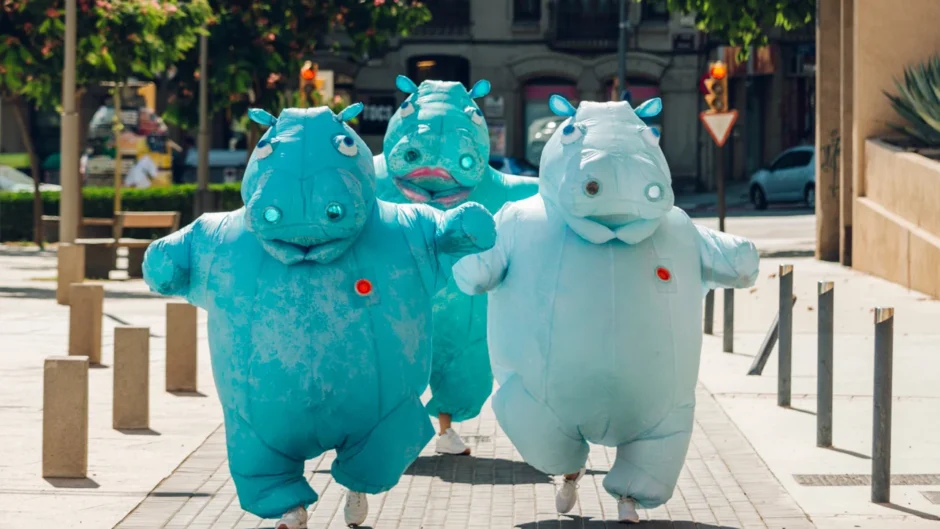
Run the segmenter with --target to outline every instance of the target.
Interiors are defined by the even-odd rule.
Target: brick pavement
[[[614,457],[614,449],[592,446],[588,471],[580,486],[580,503],[571,516],[559,516],[554,509],[554,485],[549,478],[523,463],[506,436],[499,429],[489,405],[480,418],[458,425],[459,432],[474,450],[474,457],[436,456],[431,443],[393,490],[370,498],[370,514],[364,526],[379,529],[505,529],[594,529],[624,526],[604,520],[617,517],[616,501],[602,489],[602,480]],[[708,392],[700,386],[694,433],[687,460],[672,500],[662,507],[640,513],[644,521],[639,527],[689,529],[759,528],[764,529],[798,529],[815,528]],[[274,520],[262,520],[240,509],[226,463],[223,431],[221,426],[170,476],[116,527],[123,529],[141,528],[190,529],[253,529],[273,526]],[[331,479],[329,471],[334,455],[329,453],[307,463],[306,472],[313,487],[322,495],[320,501],[311,508],[310,529],[344,528],[342,508],[345,490]]]

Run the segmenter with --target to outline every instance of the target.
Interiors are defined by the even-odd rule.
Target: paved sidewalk
[[[365,526],[380,529],[490,528],[495,529],[587,528],[624,527],[610,519],[616,519],[617,503],[602,489],[602,481],[614,458],[614,450],[592,446],[588,473],[580,486],[580,504],[571,516],[559,516],[554,510],[554,486],[548,477],[526,465],[499,428],[488,404],[482,417],[459,425],[459,431],[474,451],[474,457],[437,456],[431,443],[394,489],[387,493],[370,497],[370,513]],[[708,393],[700,388],[694,434],[687,461],[673,499],[664,507],[642,513],[643,527],[700,529],[739,528],[801,529],[814,527]],[[224,432],[221,427],[117,527],[121,529],[142,528],[194,528],[243,529],[273,526],[275,520],[262,520],[240,510],[225,459]],[[306,471],[312,485],[323,497],[312,508],[310,528],[343,528],[343,488],[331,480],[329,470],[334,455],[330,453],[308,463]]]

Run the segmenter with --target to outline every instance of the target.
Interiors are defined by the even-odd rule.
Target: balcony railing
[[[471,24],[471,15],[470,0],[424,0],[425,4],[431,12],[432,19],[427,23],[417,28],[412,32],[412,36],[421,37],[433,36],[434,37],[469,35]]]
[[[554,48],[582,51],[601,51],[616,48],[619,34],[619,2],[615,0],[555,0],[552,4],[552,43]]]

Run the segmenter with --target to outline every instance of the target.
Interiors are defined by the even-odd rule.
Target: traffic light
[[[705,100],[708,107],[708,113],[728,112],[727,68],[722,61],[715,61],[709,66],[708,77],[704,82],[707,93],[705,96]]]
[[[319,99],[318,95],[314,94],[315,91],[319,91],[322,87],[323,81],[318,78],[318,65],[310,61],[306,61],[300,71],[300,90],[302,105],[304,107],[308,107],[316,105]]]

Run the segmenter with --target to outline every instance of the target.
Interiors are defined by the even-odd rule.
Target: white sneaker
[[[365,493],[351,491],[347,491],[344,511],[345,521],[348,526],[358,526],[365,522],[368,514],[368,499]]]
[[[472,452],[465,444],[457,433],[452,428],[448,428],[443,435],[438,435],[436,446],[436,452],[441,454],[458,455],[468,455]]]
[[[636,502],[631,498],[620,498],[618,501],[618,509],[619,521],[623,523],[639,523],[640,519],[636,509]]]
[[[276,525],[276,529],[307,529],[307,521],[308,517],[307,510],[302,506],[298,506],[282,515],[282,516]]]
[[[586,468],[582,467],[578,473],[576,478],[572,480],[565,478],[561,486],[556,494],[556,508],[557,512],[562,514],[567,513],[573,509],[578,500],[578,483],[586,472]]]

